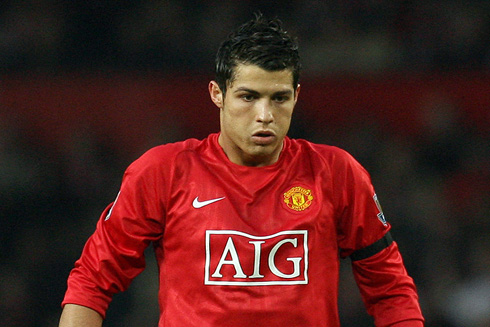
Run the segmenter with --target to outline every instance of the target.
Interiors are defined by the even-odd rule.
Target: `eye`
[[[279,95],[277,96],[276,96],[272,99],[276,102],[281,103],[283,103],[290,99],[289,98],[288,96]]]
[[[255,96],[251,94],[243,94],[245,95],[241,95],[241,99],[243,99],[245,101],[250,102],[254,100],[255,98]]]

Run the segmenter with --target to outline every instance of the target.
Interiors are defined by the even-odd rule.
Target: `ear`
[[[296,89],[295,92],[294,99],[295,103],[297,102],[301,87],[301,86],[302,85],[298,84]]]
[[[208,86],[208,88],[210,95],[211,99],[215,105],[219,108],[223,108],[223,101],[224,101],[223,97],[223,93],[218,85],[216,81],[211,81]]]

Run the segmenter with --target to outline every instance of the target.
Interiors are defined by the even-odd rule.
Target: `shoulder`
[[[167,160],[174,157],[178,156],[181,152],[194,151],[203,143],[203,140],[193,139],[193,138],[182,141],[173,143],[169,143],[157,146],[150,149],[143,154],[138,160],[148,161],[152,161]]]
[[[351,167],[362,168],[358,162],[350,153],[343,149],[339,147],[330,145],[315,143],[302,139],[291,139],[291,150],[294,152],[301,153],[302,156],[308,156],[314,159],[319,160],[330,166],[338,168],[342,167],[346,168]]]
[[[162,170],[166,167],[168,167],[177,160],[178,157],[186,153],[199,151],[199,148],[202,147],[205,141],[196,139],[188,139],[183,141],[156,146],[148,150],[139,157],[139,158],[132,162],[128,168],[128,172],[155,170]]]

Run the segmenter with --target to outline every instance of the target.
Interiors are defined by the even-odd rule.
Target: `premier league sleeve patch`
[[[377,196],[378,195],[374,194],[373,199],[377,207],[379,212],[377,215],[378,219],[382,222],[384,226],[386,226],[388,225],[385,217],[381,206]]]

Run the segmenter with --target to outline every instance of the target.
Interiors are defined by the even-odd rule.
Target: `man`
[[[217,54],[216,80],[209,83],[209,93],[220,112],[220,132],[200,141],[192,139],[151,149],[127,168],[117,199],[104,212],[69,277],[60,326],[100,326],[113,293],[125,290],[145,266],[143,252],[150,243],[154,245],[159,267],[160,326],[339,326],[337,302],[339,273],[339,257],[351,256],[354,274],[369,313],[374,317],[377,326],[424,326],[413,280],[407,275],[396,244],[389,236],[390,225],[385,220],[367,172],[349,155],[338,148],[291,139],[286,136],[300,89],[298,82],[300,66],[297,45],[282,28],[280,22],[257,15],[255,19],[243,25],[222,44]]]

